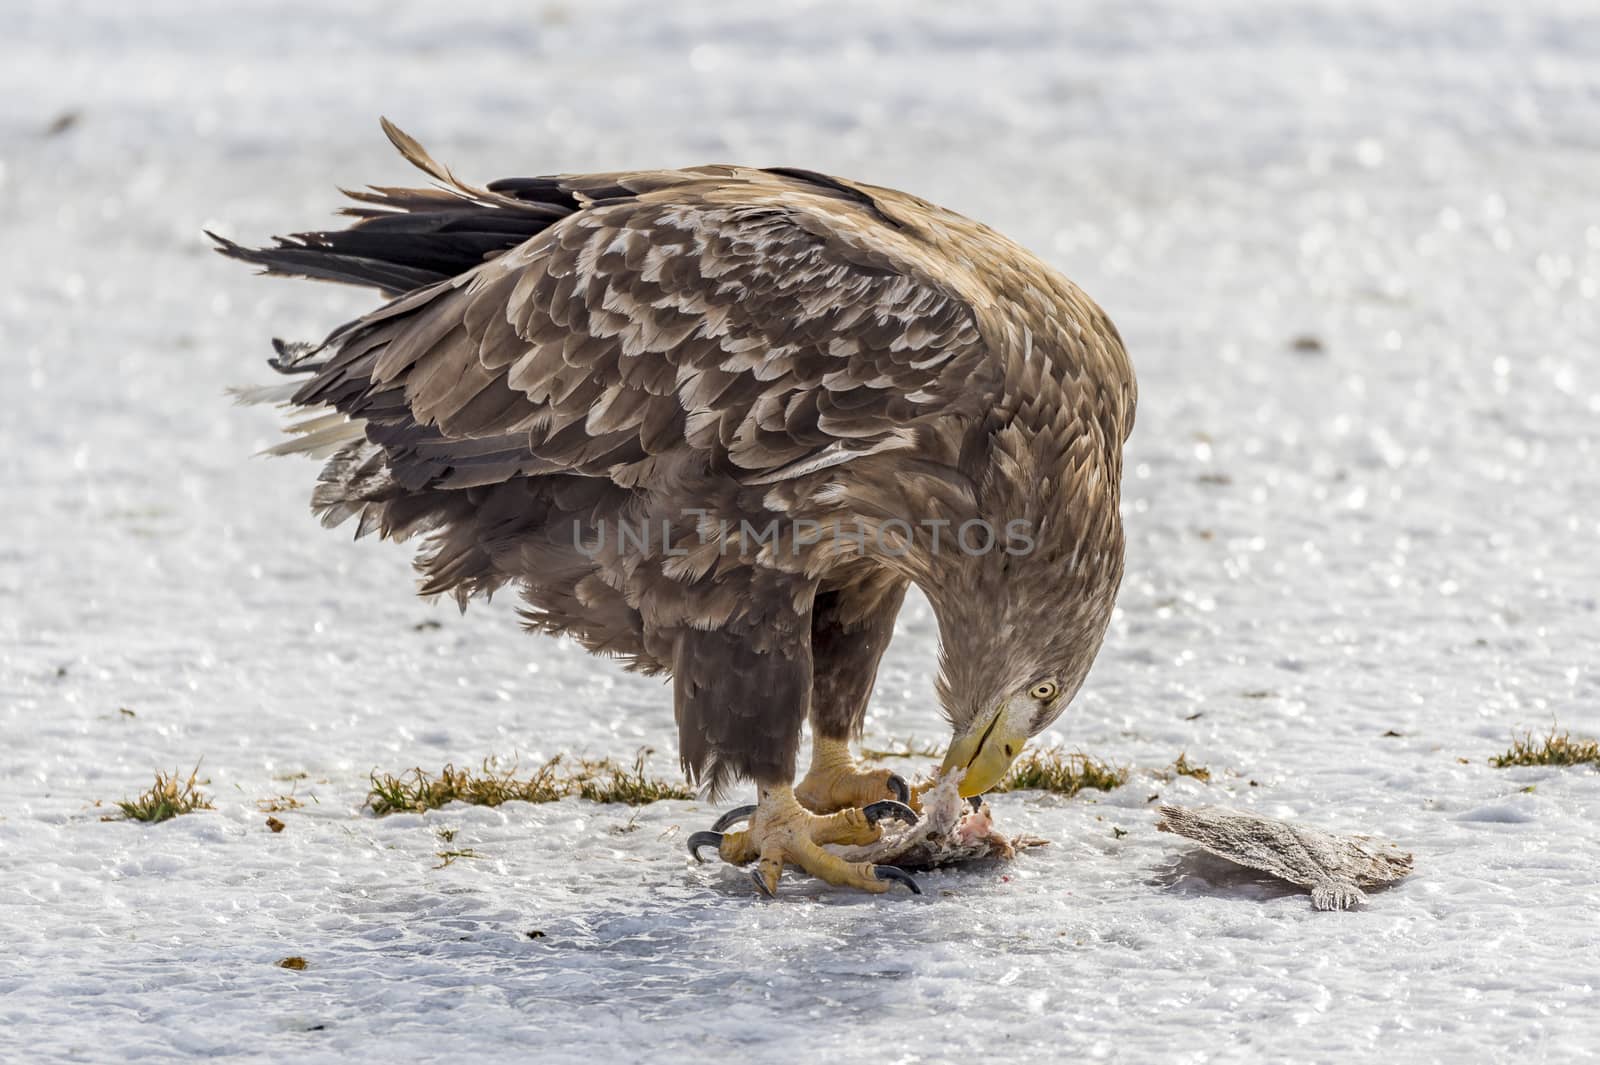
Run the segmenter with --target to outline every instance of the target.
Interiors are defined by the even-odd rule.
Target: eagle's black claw
[[[919,895],[923,893],[919,884],[911,875],[898,867],[883,865],[874,865],[873,874],[878,881],[890,881],[902,884],[908,888],[912,894]]]
[[[759,866],[750,870],[749,875],[752,881],[763,896],[770,899],[776,898],[775,892],[770,888],[761,873]]]
[[[687,844],[689,852],[696,862],[704,864],[704,860],[699,853],[701,847],[708,846],[719,849],[723,839],[723,833],[716,831],[697,831],[688,838]]]
[[[968,797],[967,801],[969,805],[974,812],[980,811],[984,803],[984,799],[982,795],[976,795]]]
[[[887,785],[888,789],[894,794],[896,800],[903,804],[909,804],[911,797],[911,790],[906,781],[898,774],[893,774],[888,778]]]
[[[739,821],[748,819],[757,809],[757,804],[749,804],[740,806],[728,811],[718,818],[711,829],[715,832],[723,832]]]
[[[913,825],[917,823],[919,817],[906,803],[894,800],[883,800],[866,805],[862,811],[870,825],[875,825],[885,818],[891,817]]]

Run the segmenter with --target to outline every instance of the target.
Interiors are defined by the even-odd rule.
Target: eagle
[[[896,773],[860,766],[851,753],[907,588],[915,583],[933,607],[940,637],[936,698],[953,731],[941,773],[961,772],[960,794],[976,798],[1000,782],[1027,741],[1054,723],[1081,687],[1106,633],[1125,562],[1119,506],[1123,447],[1135,420],[1136,381],[1120,335],[1106,313],[1067,278],[993,229],[903,192],[796,168],[723,165],[464,182],[386,119],[386,136],[431,184],[349,190],[348,228],[300,233],[251,248],[211,234],[220,252],[273,273],[373,287],[386,301],[312,345],[277,342],[271,366],[298,379],[248,395],[298,412],[279,451],[325,459],[310,502],[323,523],[399,541],[419,536],[420,594],[468,600],[514,585],[529,630],[566,636],[641,673],[671,676],[682,767],[710,798],[749,781],[758,799],[690,840],[749,870],[758,889],[775,895],[784,866],[870,893],[918,885],[903,869],[844,861],[825,845],[874,841],[887,817],[914,820],[917,796]],[[794,783],[806,723],[814,737],[808,773]]]

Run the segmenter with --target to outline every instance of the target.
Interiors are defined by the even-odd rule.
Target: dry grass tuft
[[[1070,797],[1086,789],[1110,791],[1127,782],[1130,769],[1101,761],[1081,752],[1069,752],[1059,748],[1027,751],[1015,762],[1007,775],[992,791],[998,792],[1032,790],[1042,790]],[[863,758],[876,761],[895,758],[922,758],[941,760],[945,750],[934,742],[922,743],[909,738],[886,749],[876,749],[863,745],[859,751]]]
[[[1026,752],[1013,766],[1009,773],[994,790],[1000,792],[1027,790],[1043,790],[1071,797],[1086,789],[1109,791],[1123,785],[1128,779],[1128,769],[1097,760],[1081,752],[1067,752],[1057,748]]]
[[[440,841],[446,845],[446,849],[435,852],[435,857],[440,858],[440,863],[432,868],[441,869],[450,866],[458,859],[478,859],[484,857],[470,847],[458,848],[450,848],[449,845],[453,843],[457,834],[457,830],[446,827],[435,828],[435,834]]]
[[[592,801],[640,806],[666,799],[692,799],[695,793],[683,785],[645,775],[645,763],[652,750],[647,748],[638,753],[631,769],[609,759],[583,761],[570,777],[570,784],[576,787],[578,796]]]
[[[1210,783],[1211,773],[1207,767],[1191,764],[1187,759],[1186,752],[1182,752],[1172,765],[1172,770],[1178,775],[1191,777],[1205,783]]]
[[[436,857],[440,859],[439,864],[435,865],[433,869],[443,869],[453,864],[458,859],[478,859],[482,857],[474,849],[469,848],[434,852]]]
[[[180,777],[177,771],[169,775],[157,770],[154,785],[133,799],[117,801],[116,805],[122,812],[122,818],[106,817],[101,820],[134,820],[147,823],[157,823],[198,810],[213,808],[209,798],[199,788],[199,784],[208,782],[197,781],[198,765],[186,778]]]
[[[373,772],[366,804],[378,817],[400,812],[423,812],[459,801],[472,805],[497,806],[510,801],[541,803],[557,801],[564,793],[555,774],[559,756],[538,769],[530,778],[518,779],[516,762],[502,768],[497,758],[491,756],[484,760],[479,770],[459,769],[448,763],[437,775],[430,775],[419,767],[399,776]]]
[[[366,804],[378,817],[399,812],[424,812],[458,801],[473,805],[496,806],[512,800],[546,804],[571,795],[598,801],[643,805],[663,799],[691,799],[694,793],[682,785],[645,775],[645,762],[651,750],[640,751],[631,768],[609,759],[583,760],[568,769],[559,755],[543,764],[528,777],[518,778],[516,762],[502,768],[497,757],[486,758],[478,771],[446,765],[436,776],[417,768],[399,776],[373,772]]]
[[[1503,754],[1489,758],[1490,765],[1497,768],[1520,766],[1569,766],[1583,764],[1594,764],[1600,767],[1600,744],[1592,740],[1572,740],[1568,732],[1557,733],[1553,724],[1550,731],[1542,739],[1536,739],[1530,731],[1519,737],[1513,735],[1512,747]]]
[[[265,813],[280,813],[302,808],[304,803],[292,794],[282,794],[269,798],[255,800],[258,811]]]

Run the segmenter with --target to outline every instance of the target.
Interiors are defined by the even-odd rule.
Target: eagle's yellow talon
[[[746,830],[724,834],[714,840],[715,833],[695,833],[690,846],[716,844],[720,857],[733,864],[757,863],[751,870],[752,880],[764,894],[775,896],[783,867],[788,864],[830,883],[880,894],[898,882],[917,892],[916,883],[899,870],[888,870],[868,863],[850,863],[823,849],[823,844],[867,844],[879,839],[882,831],[876,822],[884,817],[907,817],[910,812],[898,803],[883,801],[870,813],[857,807],[819,816],[807,811],[798,801],[791,787],[766,788]]]
[[[802,805],[816,813],[828,813],[854,807],[860,807],[888,797],[906,803],[910,796],[909,790],[899,775],[888,769],[864,770],[858,767],[850,751],[848,741],[818,737],[814,741],[811,765],[806,775],[793,791]]]
[[[817,817],[811,827],[810,841],[819,844],[841,844],[856,845],[874,842],[881,836],[881,830],[868,821],[861,809],[849,809],[825,816]]]
[[[726,833],[718,849],[723,860],[732,864],[745,865],[757,857],[758,851],[748,831]]]
[[[751,875],[758,888],[769,898],[775,897],[784,862],[782,848],[775,848],[763,855]]]

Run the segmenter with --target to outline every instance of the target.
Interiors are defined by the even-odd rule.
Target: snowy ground
[[[1514,728],[1600,730],[1595,569],[1600,520],[1600,18],[1591,4],[1046,4],[655,4],[131,3],[24,0],[6,7],[0,55],[0,493],[0,1056],[10,1060],[427,1060],[468,1053],[537,1061],[1312,1060],[1574,1060],[1593,1054],[1600,1021],[1600,773],[1488,768]],[[323,221],[339,184],[412,180],[375,128],[383,112],[469,177],[725,160],[800,165],[908,188],[990,222],[1059,263],[1116,316],[1141,374],[1141,406],[1125,486],[1130,572],[1106,651],[1054,739],[1139,768],[1134,782],[1098,802],[1012,794],[995,803],[1003,823],[1056,841],[1005,870],[928,875],[925,899],[856,897],[790,877],[780,903],[758,904],[736,870],[688,865],[681,838],[714,816],[704,804],[507,806],[377,820],[359,812],[368,771],[570,750],[625,757],[650,744],[668,772],[674,734],[667,690],[517,629],[509,602],[463,616],[412,598],[406,551],[321,532],[304,508],[313,467],[249,457],[275,439],[272,413],[229,407],[223,385],[260,379],[267,336],[318,336],[366,296],[256,277],[205,249],[202,225],[248,239]],[[1154,793],[1383,834],[1416,852],[1418,873],[1356,913],[1328,915],[1251,877],[1227,877],[1152,827]],[[923,604],[909,606],[872,710],[871,739],[943,739],[931,695],[933,626]],[[153,827],[99,821],[107,803],[200,758],[218,809]],[[254,802],[294,787],[307,803],[273,836]],[[1216,773],[1211,785],[1153,775],[1183,750]],[[439,826],[486,857],[435,870]]]

